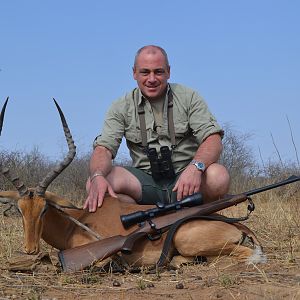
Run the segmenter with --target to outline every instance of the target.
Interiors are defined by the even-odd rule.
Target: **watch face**
[[[195,167],[196,166],[198,170],[204,171],[205,167],[204,163],[200,162],[196,162],[198,163],[195,163]]]

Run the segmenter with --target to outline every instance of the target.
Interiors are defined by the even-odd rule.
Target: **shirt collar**
[[[142,93],[140,89],[138,87],[138,96],[139,94],[138,101],[138,105],[141,105],[144,99],[147,99]],[[167,92],[165,96],[167,96],[169,93],[171,89],[170,85],[168,82],[167,88]]]

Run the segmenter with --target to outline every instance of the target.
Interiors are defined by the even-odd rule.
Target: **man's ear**
[[[136,81],[137,78],[136,69],[135,65],[133,68],[132,66],[133,75],[133,77]]]
[[[168,66],[167,69],[169,75],[168,76],[168,80],[170,77],[170,66]]]

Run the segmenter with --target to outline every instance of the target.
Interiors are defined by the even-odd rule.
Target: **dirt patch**
[[[300,278],[299,261],[289,262],[270,259],[268,263],[261,265],[250,265],[238,264],[230,258],[223,258],[204,264],[183,266],[176,270],[149,271],[143,270],[133,274],[128,272],[123,274],[97,271],[86,271],[75,274],[66,274],[56,271],[51,264],[44,262],[38,272],[19,273],[2,270],[0,278],[0,299],[133,299],[236,299],[300,299]]]

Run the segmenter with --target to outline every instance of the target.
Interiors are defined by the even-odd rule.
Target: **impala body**
[[[36,188],[27,188],[18,177],[11,175],[9,169],[0,165],[1,172],[16,187],[16,191],[0,191],[0,198],[12,201],[18,208],[22,216],[24,235],[24,248],[26,253],[35,254],[39,252],[40,238],[44,239],[47,243],[56,248],[62,250],[78,246],[103,238],[119,235],[126,235],[135,230],[136,226],[125,230],[120,220],[120,215],[128,214],[140,210],[150,209],[150,206],[125,203],[116,198],[106,197],[102,207],[93,213],[77,208],[69,201],[52,193],[45,191],[49,185],[72,161],[76,152],[74,143],[64,116],[59,106],[54,100],[60,116],[69,149],[68,154],[64,160],[40,182]],[[242,261],[257,263],[265,259],[260,245],[253,232],[245,226],[238,223],[230,224],[219,221],[194,220],[181,225],[173,237],[173,253],[177,253],[189,260],[196,256],[208,256],[231,255]],[[127,264],[139,266],[155,264],[161,253],[166,234],[163,234],[162,238],[152,241],[147,239],[138,241],[134,247],[132,254],[123,256]],[[0,134],[2,127],[7,100],[3,107],[0,118]],[[86,227],[92,231],[87,231]]]

